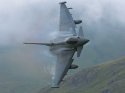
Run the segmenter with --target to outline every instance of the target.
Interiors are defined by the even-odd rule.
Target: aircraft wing
[[[59,30],[62,31],[69,31],[74,35],[76,35],[75,26],[75,24],[72,16],[69,11],[69,8],[66,7],[65,3],[60,3],[60,17]]]
[[[55,70],[54,77],[53,75],[52,87],[55,88],[59,87],[60,82],[61,82],[68,71],[71,64],[72,64],[73,60],[72,58],[75,52],[75,50],[71,49],[64,49],[60,51],[57,56],[57,60]]]

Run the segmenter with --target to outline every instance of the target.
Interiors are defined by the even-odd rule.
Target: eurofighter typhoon
[[[66,3],[67,2],[60,2],[60,15],[59,30],[59,34],[54,40],[49,43],[23,43],[25,44],[29,44],[44,45],[49,47],[50,48],[50,52],[56,56],[57,58],[55,69],[55,73],[53,78],[52,81],[52,86],[50,87],[55,88],[59,88],[59,86],[64,77],[67,73],[69,69],[74,69],[78,68],[78,66],[73,64],[72,64],[74,59],[73,58],[74,54],[77,53],[77,57],[80,57],[80,55],[84,45],[89,42],[89,40],[84,38],[82,26],[77,26],[79,27],[79,31],[77,33],[76,29],[77,25],[78,25],[83,22],[81,21],[83,20],[73,20],[73,18],[69,11],[69,9],[73,9],[71,8],[67,8]]]

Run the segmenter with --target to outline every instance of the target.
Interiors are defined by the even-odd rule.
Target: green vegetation
[[[64,83],[62,83],[60,88],[58,89],[53,89],[47,88],[51,86],[49,86],[43,89],[40,89],[42,90],[38,93],[124,93],[125,91],[125,57],[123,58],[113,61],[98,65],[90,68],[84,69],[78,73],[77,73],[71,77],[67,78],[65,82],[64,80]]]

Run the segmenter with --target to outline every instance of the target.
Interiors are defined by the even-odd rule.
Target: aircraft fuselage
[[[68,37],[63,40],[65,41],[57,42],[52,42],[51,47],[50,45],[50,50],[54,51],[52,50],[56,51],[54,50],[60,51],[60,48],[68,48],[75,49],[80,46],[82,46],[88,43],[90,41],[87,39],[75,36],[71,37]]]
[[[74,36],[72,37],[67,37],[64,41],[58,42],[52,42],[52,46],[60,46],[63,47],[61,46],[70,47],[71,48],[80,46],[84,45],[89,42],[89,40],[84,38]]]
[[[68,38],[67,38],[65,42],[70,46],[72,46],[77,47],[85,44],[89,42],[89,40],[84,38],[78,37],[70,37]]]

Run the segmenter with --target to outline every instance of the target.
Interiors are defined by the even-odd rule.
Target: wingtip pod
[[[53,88],[59,88],[59,85],[54,84],[50,87]]]
[[[68,9],[74,9],[70,7],[69,7]]]
[[[74,23],[77,24],[81,24],[82,22],[82,20],[74,20]]]
[[[58,3],[60,4],[64,4],[68,2],[64,1],[62,2]]]

